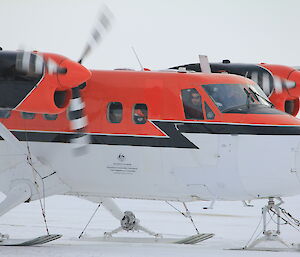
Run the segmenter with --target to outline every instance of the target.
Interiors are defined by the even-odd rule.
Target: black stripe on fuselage
[[[198,149],[198,147],[191,142],[179,132],[174,123],[156,121],[152,123],[155,123],[167,136],[157,137],[148,136],[128,135],[116,135],[90,134],[90,144],[113,145],[143,146],[150,147],[158,147],[179,148],[183,148]],[[51,142],[70,143],[72,139],[76,136],[76,133],[52,132],[30,131],[11,131],[20,141],[47,142]]]
[[[198,149],[198,147],[185,137],[182,133],[216,134],[247,135],[300,135],[300,126],[286,126],[264,125],[238,124],[229,124],[206,122],[201,123],[199,122],[164,121],[152,121],[160,130],[164,132],[167,136],[158,137],[131,135],[115,135],[93,134],[89,134],[91,138],[91,144],[112,145],[142,146],[149,147],[185,148],[190,149]],[[55,132],[29,131],[11,131],[20,141],[48,142],[70,143],[71,139],[74,138],[75,133]]]
[[[180,125],[176,125],[181,133],[194,133],[217,134],[225,134],[246,135],[300,135],[300,126],[286,126],[264,125],[242,124],[232,124],[210,123],[181,123]]]

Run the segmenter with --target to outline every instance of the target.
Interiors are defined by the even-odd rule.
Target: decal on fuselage
[[[113,174],[118,175],[134,175],[139,169],[137,163],[133,163],[137,161],[133,158],[130,158],[129,156],[122,153],[121,153],[116,156],[112,155],[108,158],[107,154],[105,160],[109,159],[108,161],[109,165],[106,166],[107,170]]]

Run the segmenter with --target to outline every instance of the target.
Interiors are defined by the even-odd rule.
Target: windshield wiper
[[[245,89],[247,88],[244,88],[244,92],[246,93],[247,97],[246,104],[248,109],[250,109],[250,103],[251,93],[250,92]]]
[[[255,96],[259,97],[270,104],[272,109],[273,108],[276,106],[272,103],[272,102],[259,94],[249,87],[249,89]]]

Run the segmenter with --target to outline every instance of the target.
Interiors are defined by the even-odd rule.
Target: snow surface
[[[115,228],[120,224],[101,206],[88,228],[85,235],[95,240],[77,240],[78,236],[98,205],[84,200],[68,196],[55,196],[46,199],[46,212],[50,233],[63,233],[63,238],[45,245],[30,247],[0,247],[0,256],[21,256],[25,257],[30,256],[73,257],[82,256],[86,257],[99,256],[150,256],[255,256],[297,256],[300,252],[263,252],[226,250],[244,246],[250,238],[260,220],[261,207],[265,204],[265,200],[254,201],[254,208],[243,207],[242,202],[216,202],[213,210],[202,210],[208,204],[204,202],[187,203],[201,233],[215,233],[215,237],[196,245],[183,245],[148,243],[129,243],[101,242],[94,239],[101,236],[105,232]],[[164,202],[135,200],[116,200],[122,210],[132,210],[141,221],[141,224],[157,232],[162,233],[167,237],[188,236],[195,233],[194,229],[189,220],[177,212]],[[37,236],[45,234],[45,227],[43,223],[39,201],[26,204],[22,204],[0,218],[0,232],[10,234],[11,238],[24,238]],[[300,243],[299,232],[285,224],[282,228],[282,237],[289,242]],[[300,209],[299,205],[300,197],[286,198],[283,207],[296,216],[300,214]],[[144,233],[140,232],[130,233],[124,232],[119,236],[137,236],[146,237]],[[173,203],[178,208],[183,209],[180,203]],[[258,232],[262,231],[260,227]]]

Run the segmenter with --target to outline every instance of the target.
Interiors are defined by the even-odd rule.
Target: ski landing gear
[[[10,238],[6,235],[4,235],[0,234],[0,246],[31,246],[44,244],[58,239],[62,237],[62,235],[52,234],[54,235],[47,235],[38,237],[31,239],[8,239]]]
[[[282,208],[279,206],[284,202],[279,198],[275,198],[280,201],[276,204],[274,197],[270,197],[267,205],[262,208],[263,236],[253,241],[241,249],[238,250],[245,250],[268,251],[300,251],[300,247],[296,247],[293,245],[289,244],[283,240],[280,236],[280,226],[282,221],[284,221],[284,224],[288,224],[295,228],[295,226],[300,226],[299,221],[294,218]],[[268,213],[276,225],[276,230],[269,229],[268,231],[268,226],[269,222],[267,220],[267,215]],[[258,245],[265,243],[277,242],[277,245],[281,245],[283,247],[259,247]]]
[[[0,216],[1,216],[16,206],[24,202],[29,199],[31,195],[31,191],[29,185],[20,183],[15,186],[7,193],[6,197],[0,204]],[[47,235],[46,235],[31,239],[11,239],[10,240],[9,235],[0,233],[0,246],[28,246],[39,245],[47,243],[58,239],[62,237],[62,235],[52,234],[54,235],[50,234],[49,233],[47,229]]]
[[[189,237],[183,238],[165,238],[160,234],[154,232],[140,225],[139,221],[131,211],[126,211],[122,220],[121,221],[121,226],[110,232],[105,232],[103,237],[107,240],[122,242],[140,242],[147,243],[145,242],[153,243],[157,242],[158,243],[163,243],[184,244],[195,244],[208,239],[214,236],[214,234],[210,234],[204,233],[200,234],[196,227],[197,234]],[[128,232],[131,231],[142,231],[154,237],[155,238],[123,238],[123,240],[120,238],[114,238],[111,236],[123,230]]]
[[[124,217],[121,219],[120,223],[120,227],[117,228],[110,232],[105,232],[104,235],[106,237],[111,237],[112,235],[117,233],[123,230],[128,232],[131,231],[142,231],[156,238],[162,238],[162,235],[154,232],[140,225],[140,223],[139,219],[136,218],[133,212],[129,211],[125,211],[124,213]]]
[[[187,213],[183,215],[190,219],[194,226],[197,234],[189,237],[181,238],[183,237],[166,238],[161,235],[150,230],[141,225],[139,219],[138,220],[133,212],[129,211],[122,212],[115,202],[110,198],[104,198],[84,197],[85,199],[93,202],[98,203],[98,206],[87,224],[81,233],[79,237],[84,239],[82,240],[91,240],[91,238],[82,237],[87,227],[91,220],[94,216],[100,205],[104,206],[106,210],[110,212],[112,216],[113,216],[120,221],[120,226],[110,232],[105,232],[103,237],[97,238],[93,238],[97,241],[115,242],[138,243],[164,243],[187,244],[195,244],[208,239],[214,236],[214,234],[208,233],[199,233],[194,223],[190,213],[185,204],[184,205]],[[149,235],[153,237],[127,237],[123,236],[117,237],[112,236],[122,231],[131,232],[138,231],[142,231]]]

